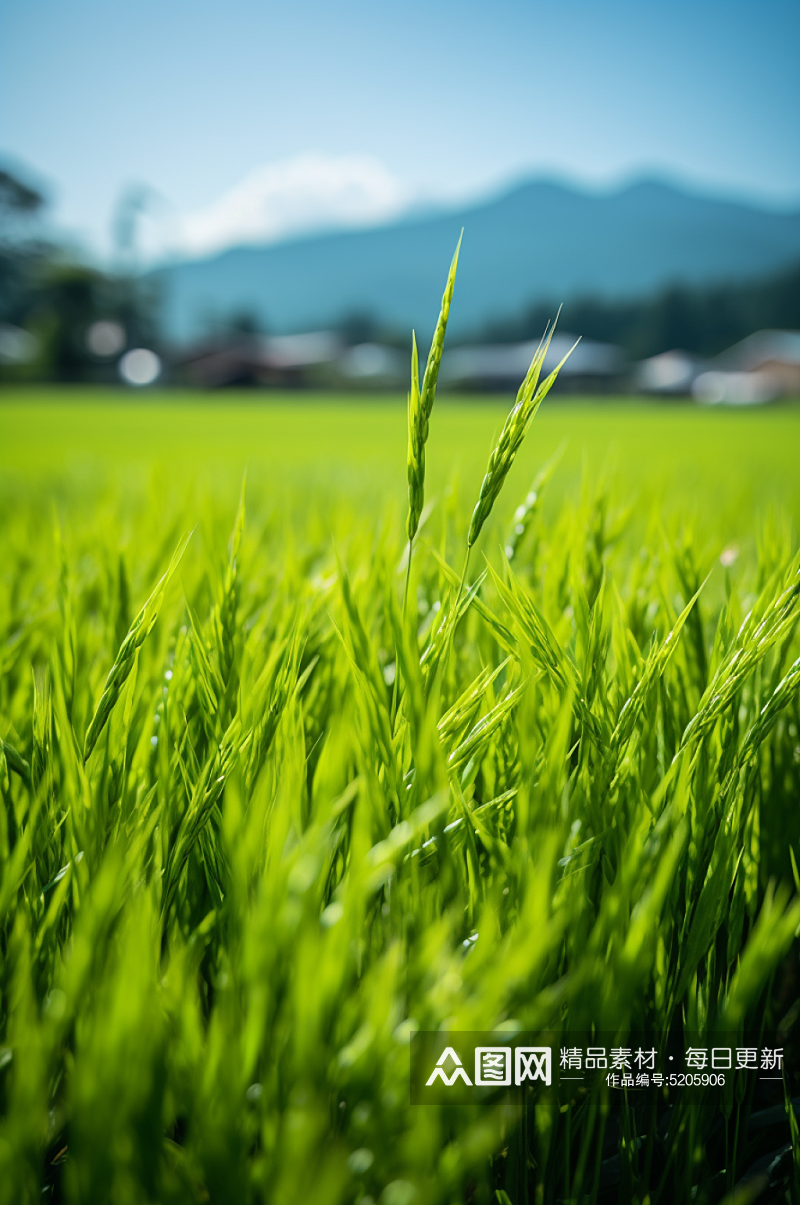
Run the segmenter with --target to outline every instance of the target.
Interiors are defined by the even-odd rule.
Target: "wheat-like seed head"
[[[433,408],[447,325],[454,288],[462,231],[452,260],[421,388],[419,382],[418,354],[415,336],[412,332],[411,388],[408,397],[408,452],[407,465],[409,508],[406,526],[408,540],[412,541],[417,531],[424,503],[425,447],[428,437],[430,416]]]
[[[515,404],[509,414],[496,444],[490,455],[487,468],[470,524],[467,543],[469,549],[474,545],[500,491],[530,424],[544,398],[552,387],[561,369],[577,343],[570,349],[558,365],[540,385],[539,375],[555,329],[555,321],[552,328],[546,332],[534,356],[527,374],[518,392]]]
[[[87,762],[133,668],[136,655],[156,622],[166,588],[180,561],[191,536],[190,531],[182,539],[165,573],[135,619],[120,647],[108,676],[100,699],[86,733],[84,748],[84,763]]]
[[[508,562],[513,561],[521,544],[525,538],[533,520],[540,507],[542,496],[563,454],[564,444],[543,467],[536,476],[527,495],[515,512],[512,527],[508,534],[504,550]]]

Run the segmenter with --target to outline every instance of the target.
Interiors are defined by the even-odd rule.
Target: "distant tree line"
[[[680,349],[702,356],[714,356],[757,330],[767,328],[800,330],[800,268],[799,264],[779,274],[745,283],[740,282],[704,287],[673,284],[654,296],[631,300],[613,301],[596,297],[577,298],[564,305],[562,324],[565,329],[578,332],[585,338],[611,343],[623,348],[635,361],[670,349]],[[522,315],[487,324],[470,342],[507,343],[538,339],[558,306],[549,301],[532,304]]]
[[[27,333],[33,352],[18,361],[0,355],[0,380],[55,380],[67,382],[116,380],[116,360],[94,354],[86,337],[95,322],[116,323],[122,333],[123,346],[158,346],[157,300],[153,283],[136,278],[132,273],[109,273],[90,266],[45,235],[42,218],[46,203],[43,194],[8,170],[0,169],[0,327]]]

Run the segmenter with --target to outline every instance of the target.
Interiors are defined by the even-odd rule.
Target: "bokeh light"
[[[158,378],[161,372],[161,361],[159,356],[151,350],[144,348],[135,348],[127,352],[121,359],[119,365],[119,372],[122,379],[126,384],[136,387],[143,387],[154,383]]]

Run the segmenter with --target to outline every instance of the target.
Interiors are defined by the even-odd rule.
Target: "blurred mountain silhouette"
[[[645,295],[669,284],[704,285],[762,276],[800,261],[800,212],[777,212],[722,198],[703,195],[657,180],[644,180],[610,193],[590,192],[552,181],[538,180],[520,185],[493,199],[463,208],[417,214],[378,228],[317,234],[277,244],[236,248],[208,258],[165,264],[154,273],[162,290],[165,334],[180,342],[207,330],[210,317],[221,318],[234,312],[254,314],[260,325],[276,333],[327,328],[350,312],[372,314],[383,326],[407,330],[413,325],[424,335],[434,324],[450,258],[463,225],[465,234],[450,330],[455,338],[467,336],[492,321],[512,319],[538,301],[593,296],[613,300]]]

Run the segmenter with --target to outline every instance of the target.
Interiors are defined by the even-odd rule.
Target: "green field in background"
[[[255,500],[308,501],[311,492],[323,503],[327,494],[371,497],[403,507],[405,496],[405,405],[403,399],[279,393],[259,394],[124,393],[51,390],[7,391],[0,402],[0,470],[3,492],[51,491],[79,506],[81,487],[124,486],[132,498],[157,473],[164,489],[189,488],[199,494],[235,491],[244,468],[249,469],[249,494]],[[555,499],[600,479],[632,502],[661,501],[667,513],[676,510],[702,519],[709,506],[714,510],[714,529],[731,525],[730,537],[775,503],[797,523],[800,518],[800,408],[793,404],[746,411],[700,409],[685,402],[651,402],[629,399],[565,400],[556,396],[546,402],[514,466],[503,501],[512,510],[541,464],[563,444],[564,454],[550,492]],[[430,498],[447,486],[472,497],[480,482],[489,452],[512,399],[499,396],[489,399],[440,398],[432,422],[432,441],[427,460]]]

